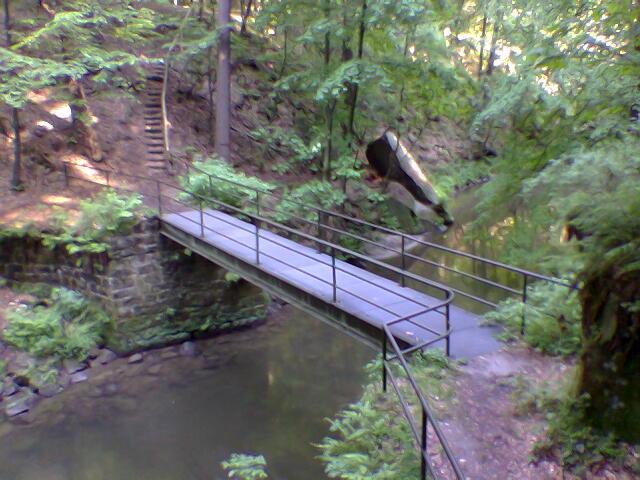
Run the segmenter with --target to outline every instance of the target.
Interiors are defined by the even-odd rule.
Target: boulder
[[[82,371],[74,373],[70,377],[70,382],[71,384],[75,384],[80,383],[85,381],[89,378],[87,373],[83,371]]]
[[[450,225],[454,222],[452,216],[447,212],[426,175],[418,163],[393,132],[387,131],[378,139],[368,144],[366,151],[366,156],[369,163],[378,175],[388,181],[400,184],[414,197],[416,201],[430,208],[443,220],[445,225]]]
[[[190,341],[188,341],[180,345],[179,351],[180,355],[187,357],[194,357],[198,355],[198,349],[195,343]]]
[[[34,407],[37,401],[37,396],[29,389],[23,389],[18,393],[11,397],[5,406],[5,412],[8,417],[12,417],[27,412]]]
[[[141,353],[137,353],[132,355],[131,355],[128,360],[128,363],[131,364],[135,364],[143,362],[143,357]]]
[[[74,359],[63,359],[63,365],[64,371],[70,375],[75,374],[73,373],[79,372],[87,368],[87,364]]]
[[[118,358],[117,354],[112,351],[108,349],[103,349],[97,357],[96,360],[99,364],[104,365],[105,365],[112,362]]]

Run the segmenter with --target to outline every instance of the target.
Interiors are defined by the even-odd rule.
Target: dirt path
[[[571,363],[557,358],[544,356],[525,347],[508,347],[497,352],[473,358],[468,364],[461,367],[460,372],[454,379],[455,397],[449,415],[442,416],[441,423],[446,436],[468,479],[505,480],[546,480],[583,478],[592,479],[633,479],[631,475],[606,465],[595,474],[589,473],[583,477],[577,477],[563,472],[561,466],[551,460],[532,463],[530,457],[534,443],[544,432],[544,420],[541,415],[528,413],[518,415],[518,399],[533,389],[526,385],[559,384],[559,379],[571,371]]]

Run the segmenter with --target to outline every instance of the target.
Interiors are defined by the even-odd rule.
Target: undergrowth
[[[256,201],[256,190],[266,192],[274,189],[272,185],[255,177],[247,176],[242,172],[235,170],[231,165],[214,156],[209,158],[196,161],[193,165],[194,169],[190,170],[189,174],[180,178],[181,187],[186,191],[179,194],[179,200],[192,204],[199,205],[201,199],[214,199],[237,208],[244,207],[247,203]],[[220,204],[210,200],[206,202],[211,208],[220,208]]]
[[[137,194],[120,194],[114,190],[107,189],[102,191],[90,198],[79,202],[79,214],[75,220],[71,220],[70,214],[66,210],[59,209],[55,212],[53,229],[55,233],[42,233],[43,245],[52,248],[63,244],[70,254],[83,253],[100,253],[109,250],[109,244],[105,241],[113,235],[129,233],[134,225],[139,214],[143,213],[141,196]]]
[[[325,438],[318,446],[322,453],[320,457],[325,463],[325,469],[328,477],[352,480],[393,480],[403,478],[418,478],[420,470],[419,456],[415,449],[412,435],[409,424],[403,415],[398,401],[390,385],[388,394],[383,394],[380,389],[380,379],[381,361],[377,360],[368,364],[369,382],[361,399],[338,414],[330,423],[330,436]],[[444,377],[453,371],[447,359],[440,352],[429,351],[421,356],[417,355],[411,362],[413,372],[422,390],[431,398],[441,399],[451,391],[443,382]],[[398,370],[402,390],[406,395],[407,400],[412,404],[415,398]]]
[[[535,462],[546,459],[555,459],[563,469],[579,476],[584,476],[586,472],[602,464],[606,461],[635,473],[640,473],[640,465],[634,464],[632,456],[628,454],[630,446],[617,440],[611,433],[599,431],[590,426],[587,418],[588,396],[576,396],[570,381],[563,385],[546,385],[538,388],[522,377],[514,379],[513,395],[516,406],[516,414],[523,415],[535,413],[543,415],[546,421],[546,426],[533,447],[531,460]]]
[[[37,357],[55,356],[62,359],[69,358],[84,360],[91,349],[101,342],[110,325],[110,320],[107,314],[95,304],[86,300],[79,293],[63,288],[52,288],[49,298],[43,300],[43,303],[32,307],[23,306],[6,312],[7,325],[3,333],[6,342]]]
[[[518,300],[510,299],[501,302],[496,310],[487,313],[484,317],[488,323],[501,325],[505,328],[501,335],[503,340],[513,340],[521,337],[525,342],[543,353],[553,355],[572,355],[578,353],[582,345],[581,326],[581,307],[576,292],[564,286],[543,282],[538,282],[529,288],[527,303],[525,304]],[[525,324],[525,334],[521,333],[524,318]]]
[[[266,460],[262,455],[252,456],[254,455],[238,454],[235,453],[227,460],[220,463],[227,474],[229,479],[238,480],[260,480],[267,479],[268,475],[266,471]]]

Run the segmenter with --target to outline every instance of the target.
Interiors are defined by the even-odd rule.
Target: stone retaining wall
[[[83,293],[86,297],[98,301],[114,319],[115,325],[108,339],[108,346],[120,353],[125,353],[184,340],[193,337],[247,324],[264,318],[268,297],[259,290],[242,281],[230,282],[225,279],[226,271],[197,255],[188,255],[184,248],[159,235],[159,221],[154,218],[137,223],[130,235],[112,237],[108,253],[70,255],[63,245],[52,250],[42,245],[40,239],[31,237],[0,238],[0,276],[15,282],[44,283],[63,286]]]

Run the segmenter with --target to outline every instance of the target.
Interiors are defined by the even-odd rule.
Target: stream
[[[42,403],[44,423],[31,426],[16,426],[0,437],[0,480],[214,480],[226,478],[219,464],[233,453],[263,454],[268,462],[271,478],[279,480],[324,479],[323,464],[316,457],[320,451],[311,444],[320,442],[328,433],[327,419],[358,398],[365,382],[364,365],[374,358],[375,352],[328,325],[287,306],[271,316],[267,325],[200,342],[201,358],[177,357],[158,363],[158,352],[148,352],[143,363],[135,366],[114,364],[107,365],[120,386],[118,393],[112,396],[97,395],[101,374]],[[151,366],[162,364],[159,374],[150,374]],[[219,366],[207,364],[206,358],[219,359]]]

